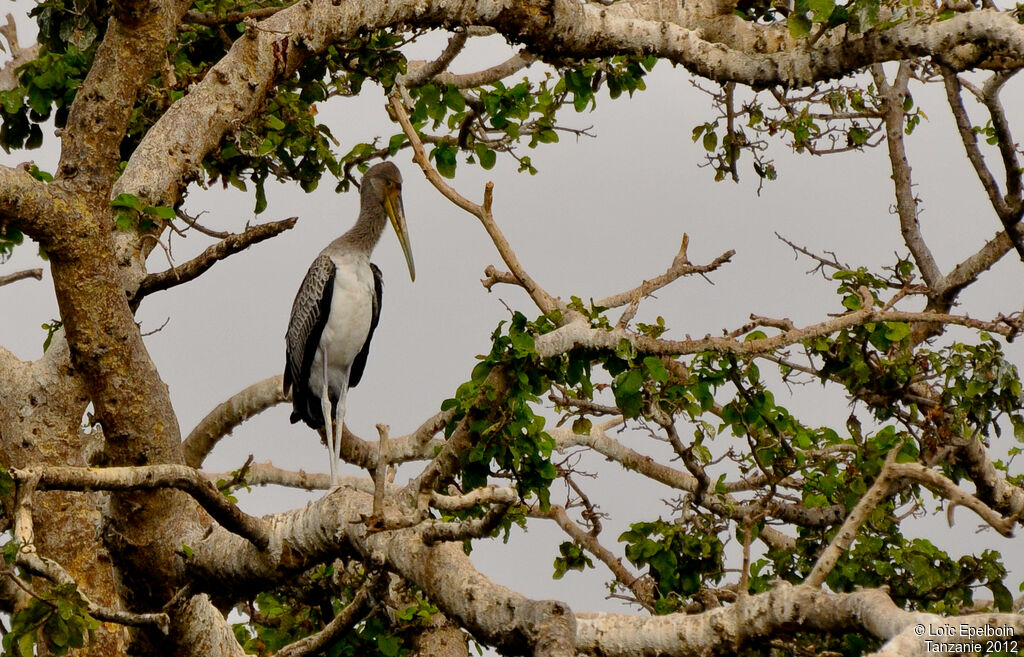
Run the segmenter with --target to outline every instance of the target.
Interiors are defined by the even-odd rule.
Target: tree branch
[[[911,67],[908,62],[901,62],[894,83],[888,84],[880,63],[871,67],[872,76],[884,102],[883,113],[890,163],[895,190],[897,212],[904,241],[913,256],[926,284],[932,289],[942,280],[941,272],[923,236],[918,218],[918,204],[912,190],[911,168],[906,155],[904,140],[905,111],[902,104],[907,96]]]
[[[1007,336],[1015,335],[1021,330],[1019,318],[1011,321],[1004,318],[991,321],[981,321],[968,317],[941,313],[880,310],[864,304],[860,309],[823,322],[782,332],[777,335],[745,341],[724,337],[708,337],[675,341],[652,338],[620,329],[607,330],[591,328],[588,324],[578,321],[570,323],[537,338],[535,345],[537,353],[542,358],[552,357],[578,348],[615,350],[624,338],[640,353],[647,355],[681,355],[709,351],[747,356],[769,353],[810,338],[831,334],[852,327],[874,322],[934,323],[963,326]],[[872,303],[868,294],[866,304]]]
[[[397,84],[407,88],[414,88],[430,82],[440,73],[446,69],[451,62],[464,48],[470,36],[467,31],[463,30],[454,34],[449,40],[447,45],[440,55],[435,60],[428,62],[420,62],[410,63],[405,74],[400,75],[396,80]]]
[[[15,560],[18,565],[32,573],[44,577],[54,583],[61,585],[72,585],[86,603],[90,614],[98,619],[119,624],[137,627],[155,625],[166,635],[168,631],[168,619],[166,614],[138,614],[111,608],[96,604],[89,598],[71,575],[59,563],[37,553],[34,537],[33,520],[33,499],[42,482],[43,476],[39,470],[31,471],[23,471],[11,470],[16,482],[15,515],[13,534],[18,543],[18,550]],[[19,586],[32,593],[13,570],[7,569],[6,574]]]
[[[964,506],[972,510],[988,524],[1005,537],[1012,537],[1017,519],[1013,517],[1005,518],[989,507],[976,496],[962,489],[940,473],[918,463],[893,463],[890,468],[890,474],[895,479],[914,481],[923,485],[937,495],[947,500],[952,504]]]
[[[58,208],[58,204],[63,205],[57,198],[53,187],[34,178],[24,169],[0,166],[0,235],[9,227],[16,228],[37,241],[47,243],[53,240],[57,229],[52,224],[52,220],[64,207]]]
[[[967,439],[955,452],[955,460],[965,468],[977,491],[976,496],[984,503],[1009,518],[1024,518],[1024,489],[1009,483],[997,472],[982,441],[978,437],[974,436]]]
[[[303,657],[314,654],[333,644],[351,629],[360,619],[364,612],[372,606],[371,594],[380,582],[380,575],[370,575],[360,588],[350,603],[319,632],[288,645],[276,653],[276,657]]]
[[[607,435],[606,431],[622,422],[621,418],[600,425],[593,425],[589,434],[579,434],[567,429],[553,429],[548,431],[556,441],[558,450],[580,445],[588,447],[630,470],[673,488],[695,494],[700,488],[700,483],[693,475],[664,465],[623,445]],[[744,504],[727,495],[706,495],[700,503],[718,513],[736,519],[760,513],[770,513],[765,509],[755,507],[756,503]],[[774,549],[789,550],[795,549],[794,539],[766,525],[758,537]],[[772,511],[780,515],[785,513],[786,506],[776,504]],[[816,518],[815,525],[826,524],[825,518]],[[790,515],[788,519],[794,522],[798,520]],[[791,507],[795,512],[797,507]]]
[[[136,305],[147,295],[189,282],[203,274],[219,261],[244,250],[253,245],[276,236],[294,226],[298,218],[292,217],[287,219],[249,227],[244,232],[232,235],[206,249],[203,253],[182,265],[163,272],[148,275],[142,280],[131,301]]]
[[[665,273],[645,281],[641,285],[629,290],[594,301],[594,305],[609,308],[614,308],[649,296],[654,292],[666,286],[681,277],[694,274],[704,274],[714,271],[729,261],[735,254],[735,250],[728,250],[706,265],[694,265],[689,262],[686,251],[688,237],[684,235],[682,246],[668,269]]]
[[[460,208],[477,217],[484,227],[505,263],[513,273],[541,311],[546,315],[559,308],[563,305],[543,289],[525,271],[511,247],[494,220],[491,210],[492,183],[487,184],[482,205],[475,204],[462,196],[443,180],[440,175],[431,165],[416,131],[412,125],[405,110],[398,87],[390,96],[390,103],[396,117],[414,150],[414,159],[419,165],[426,177],[440,193]]]
[[[459,522],[429,521],[423,524],[422,539],[426,545],[449,541],[463,541],[475,538],[483,538],[488,536],[497,528],[508,509],[510,505],[500,504],[493,504],[482,518]]]
[[[268,518],[274,536],[272,543],[282,549],[259,553],[237,536],[215,527],[208,537],[196,544],[189,563],[200,585],[224,591],[290,579],[313,564],[336,558],[372,558],[384,563],[401,577],[430,592],[431,602],[483,642],[492,645],[505,654],[570,655],[575,633],[575,619],[570,609],[560,602],[529,599],[493,582],[477,571],[458,543],[445,542],[430,546],[423,541],[424,524],[390,531],[370,532],[364,521],[372,512],[372,494],[339,487],[304,508]]]
[[[288,401],[288,396],[283,393],[283,375],[275,375],[247,387],[219,405],[200,421],[183,442],[183,450],[186,464],[191,467],[199,468],[220,439],[230,434],[237,426],[265,410],[278,404]]]
[[[61,155],[56,175],[58,181],[90,194],[95,201],[107,198],[121,158],[119,148],[128,126],[137,95],[166,57],[167,45],[175,35],[177,25],[190,4],[189,0],[172,0],[165,2],[147,1],[132,6],[115,4],[92,64],[70,108],[66,124],[61,133]]]
[[[1022,210],[1019,202],[1015,207],[1011,207],[1003,196],[995,179],[985,163],[977,142],[977,137],[963,104],[961,83],[955,72],[943,66],[942,73],[948,101],[969,160],[973,166],[989,198],[991,204],[1004,227],[1010,244],[1016,249],[1022,261],[1024,261],[1024,244],[1015,230]],[[1015,175],[1019,178],[1019,171],[1007,171],[1008,178]],[[1019,189],[1019,181],[1016,188]]]
[[[188,11],[183,18],[183,23],[190,23],[213,27],[221,25],[233,24],[250,20],[257,20],[269,17],[291,5],[276,7],[265,7],[242,11],[228,12],[222,15],[211,12],[204,13],[193,10]]]
[[[981,100],[988,110],[992,121],[992,125],[997,141],[997,146],[1001,155],[1006,179],[1007,202],[1012,210],[1020,211],[1022,189],[1021,184],[1021,168],[1017,150],[1018,146],[1013,138],[1009,123],[999,98],[999,92],[1008,80],[1012,78],[1018,71],[996,73],[983,84]]]
[[[843,29],[821,39],[810,49],[790,38],[785,25],[765,27],[728,15],[711,18],[668,11],[663,3],[637,1],[610,5],[559,0],[543,0],[525,4],[517,0],[477,1],[432,0],[426,3],[382,3],[369,0],[312,0],[295,4],[267,18],[234,43],[228,54],[184,98],[174,103],[140,143],[118,183],[117,192],[130,192],[156,205],[174,204],[184,181],[197,171],[204,156],[261,107],[269,88],[295,71],[306,59],[359,33],[401,23],[423,27],[484,25],[527,45],[533,54],[554,60],[576,57],[586,58],[643,52],[663,57],[700,75],[720,81],[733,80],[761,88],[780,84],[795,87],[852,73],[872,63],[938,55],[951,66],[975,65],[983,52],[974,43],[986,43],[986,53],[1005,54],[1004,66],[1013,68],[1024,48],[1024,28],[1009,14],[988,10],[967,12],[941,22],[909,21],[856,36]],[[700,38],[710,28],[717,43]]]
[[[6,16],[6,23],[0,27],[0,34],[7,43],[7,50],[11,57],[0,69],[0,90],[4,91],[14,89],[19,83],[16,72],[17,68],[37,57],[39,48],[38,43],[27,47],[22,47],[17,36],[17,27],[13,15],[9,13]]]
[[[893,478],[892,466],[902,445],[898,445],[890,451],[878,476],[847,517],[844,523],[826,549],[819,557],[810,573],[804,581],[804,586],[819,587],[835,566],[843,552],[849,548],[866,518],[890,493],[890,484]]]
[[[12,274],[0,276],[0,287],[4,286],[22,279],[30,278],[34,278],[41,281],[43,272],[41,268],[33,268],[16,272]]]
[[[621,558],[617,557],[600,543],[595,536],[585,531],[569,518],[564,507],[557,505],[552,505],[545,514],[541,511],[540,515],[552,519],[567,535],[606,565],[618,581],[632,592],[640,604],[652,611],[654,599],[654,584],[650,577],[634,574],[623,565]]]
[[[186,647],[181,653],[185,656],[202,657],[215,655],[219,657],[246,657],[246,653],[236,639],[230,626],[224,617],[211,602],[206,593],[172,601],[168,610],[171,620],[171,636],[176,645]]]
[[[186,466],[170,464],[148,466],[95,468],[53,466],[20,470],[13,469],[12,474],[18,482],[35,477],[39,478],[38,488],[44,490],[99,490],[120,491],[151,490],[161,488],[175,488],[188,493],[219,523],[230,531],[243,537],[262,551],[268,546],[270,540],[268,530],[260,519],[247,515],[223,496],[218,490],[197,471]]]
[[[733,648],[752,645],[787,628],[800,627],[802,631],[829,633],[848,631],[863,632],[890,642],[880,654],[904,657],[924,657],[928,656],[926,638],[913,635],[915,625],[946,626],[950,636],[958,636],[955,629],[963,623],[972,627],[1009,627],[1019,635],[1024,634],[1024,617],[1014,614],[976,614],[948,617],[925,613],[907,611],[895,605],[883,590],[877,589],[846,593],[830,593],[816,588],[779,583],[769,592],[745,597],[736,603],[697,614],[670,614],[655,616],[608,614],[582,614],[578,620],[576,650],[585,655],[612,657],[628,657],[640,654],[652,654],[677,656],[710,654],[709,646],[729,646]]]
[[[508,77],[523,69],[528,67],[538,59],[528,52],[523,50],[497,65],[476,72],[464,74],[457,74],[445,71],[436,72],[432,78],[435,83],[441,85],[451,85],[459,89],[469,89],[490,84]],[[408,66],[410,73],[419,76],[419,68],[427,63],[412,61]],[[405,84],[406,87],[412,87],[417,85],[411,84]]]

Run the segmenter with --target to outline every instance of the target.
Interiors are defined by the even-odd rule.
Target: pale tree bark
[[[0,460],[34,488],[32,503],[4,508],[8,521],[31,510],[23,563],[49,559],[110,617],[83,654],[171,653],[243,655],[224,616],[207,595],[245,594],[287,581],[311,567],[338,559],[379,565],[421,588],[444,614],[418,640],[421,654],[465,656],[466,633],[510,655],[710,655],[796,627],[818,632],[860,631],[886,642],[879,654],[926,654],[912,630],[914,623],[1000,624],[1024,634],[1020,616],[989,614],[944,618],[899,610],[883,590],[840,595],[818,589],[869,513],[891,495],[898,482],[915,481],[970,509],[1005,534],[1013,530],[1024,507],[1024,492],[996,470],[979,439],[968,439],[953,450],[978,489],[974,497],[933,468],[890,464],[849,516],[838,505],[812,510],[778,501],[740,504],[732,493],[751,489],[751,480],[724,483],[726,494],[709,494],[705,472],[686,459],[685,445],[674,444],[687,470],[653,462],[606,435],[619,419],[581,434],[553,431],[561,451],[583,445],[644,476],[691,495],[698,503],[738,522],[761,515],[811,528],[846,523],[803,587],[781,585],[762,595],[735,594],[733,604],[696,615],[581,615],[557,600],[532,600],[481,575],[465,555],[459,541],[480,537],[517,498],[514,489],[501,487],[444,495],[433,489],[450,478],[471,442],[470,419],[462,420],[446,442],[437,437],[455,415],[439,412],[411,435],[372,443],[346,433],[347,461],[382,472],[390,462],[425,461],[423,472],[406,487],[382,485],[384,478],[351,480],[307,508],[261,520],[234,509],[196,469],[215,443],[245,419],[284,399],[277,376],[257,384],[218,407],[183,442],[167,390],[145,348],[129,300],[199,276],[216,261],[291,225],[262,227],[231,237],[180,269],[149,276],[143,263],[152,243],[131,230],[113,231],[108,199],[125,191],[153,205],[177,205],[208,154],[260,111],[269,93],[308,60],[363,31],[398,25],[463,28],[439,59],[411,67],[399,83],[413,85],[432,79],[463,88],[510,76],[536,61],[649,52],[713,80],[759,87],[810,85],[888,61],[930,57],[946,67],[947,91],[972,163],[976,157],[958,98],[956,71],[982,66],[1010,72],[1024,63],[1024,27],[1008,14],[991,10],[969,11],[939,22],[924,18],[855,34],[842,27],[810,43],[793,39],[783,25],[758,25],[731,15],[735,4],[638,1],[607,4],[558,0],[405,1],[401,0],[309,0],[241,16],[247,30],[222,60],[165,113],[139,144],[119,178],[120,147],[139,93],[159,68],[190,4],[183,0],[114,1],[105,37],[69,114],[55,182],[46,185],[20,169],[0,168],[0,225],[19,228],[46,248],[64,327],[42,359],[27,364],[0,347]],[[1021,316],[983,320],[949,311],[957,293],[1020,241],[1020,184],[1009,176],[1006,200],[983,165],[975,164],[1006,229],[943,277],[921,235],[901,136],[908,67],[890,85],[874,69],[889,104],[885,118],[903,235],[933,293],[944,302],[917,313],[874,305],[867,289],[860,290],[861,309],[805,326],[758,317],[753,324],[780,330],[771,336],[741,341],[742,329],[717,338],[667,340],[640,334],[629,327],[640,300],[685,275],[708,273],[730,261],[731,251],[703,266],[689,263],[684,246],[664,274],[597,302],[627,309],[613,330],[598,329],[529,276],[497,226],[488,186],[480,204],[467,200],[437,176],[405,116],[399,93],[391,101],[427,176],[453,203],[476,216],[510,271],[489,270],[487,285],[510,283],[523,287],[543,314],[562,314],[557,329],[536,339],[536,354],[549,359],[580,351],[613,351],[625,343],[640,354],[672,359],[705,351],[755,358],[847,329],[885,321],[962,326],[1010,337],[1021,331]],[[444,70],[476,30],[487,28],[526,48],[495,68],[457,76]],[[600,559],[640,598],[651,591],[592,535],[557,507],[548,516]],[[323,488],[323,478],[268,467],[242,472],[241,481]],[[443,523],[428,517],[428,509],[468,509],[483,502],[491,507],[482,520]],[[129,632],[127,619],[158,613],[168,617],[171,650],[158,626]],[[370,593],[364,596],[323,632],[338,632],[358,621]],[[769,526],[758,537],[772,549],[793,549],[796,539]],[[284,650],[286,655],[318,650],[335,635],[323,634]],[[1005,115],[991,89],[986,104],[1007,142]],[[1002,143],[1001,157],[1008,173],[1018,165],[1016,151]],[[83,415],[92,403],[95,425],[83,430]],[[9,65],[0,74],[0,89],[10,84]],[[15,50],[11,22],[1,32]],[[19,48],[14,59],[31,57],[32,48]],[[774,484],[798,488],[799,481],[782,479]],[[490,392],[502,393],[500,371]],[[94,472],[87,467],[100,462],[113,467]]]

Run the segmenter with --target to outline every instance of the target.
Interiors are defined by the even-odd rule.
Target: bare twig
[[[485,278],[480,281],[484,288],[490,291],[494,285],[499,283],[520,286],[520,281],[510,272],[497,270],[493,265],[488,265],[484,272]]]
[[[388,435],[389,429],[388,425],[378,424],[376,426],[379,435],[377,457],[373,474],[374,487],[373,506],[373,514],[378,517],[382,517],[384,512],[384,505],[387,485],[386,476],[388,465],[386,445],[388,441]]]
[[[308,473],[304,471],[292,471],[279,468],[268,461],[263,463],[253,463],[248,466],[240,483],[249,486],[279,485],[286,487],[308,490],[330,490],[330,475],[325,473]],[[373,485],[371,480],[365,478],[349,477],[339,477],[339,486],[371,492]],[[203,476],[211,482],[230,479],[233,473],[219,473],[203,472]]]
[[[34,268],[16,272],[8,275],[0,275],[0,287],[27,278],[35,278],[37,281],[42,279],[43,272],[41,268]]]
[[[818,271],[822,271],[823,277],[825,267],[837,270],[845,270],[850,269],[849,265],[844,264],[839,262],[835,253],[827,252],[831,257],[831,259],[816,254],[805,247],[802,247],[787,239],[776,232],[775,235],[778,239],[788,245],[796,252],[804,255],[818,262],[818,265],[807,273],[813,273]]]
[[[179,208],[175,211],[178,217],[189,226],[206,235],[218,239],[225,239],[231,236],[231,233],[226,231],[216,231],[206,227],[198,222],[198,217],[202,215],[205,211],[199,213],[196,217],[192,217],[186,213],[183,209]]]
[[[493,184],[489,182],[485,188],[483,203],[478,205],[462,196],[442,179],[439,173],[431,165],[417,133],[411,123],[401,100],[400,88],[396,86],[390,97],[390,102],[396,118],[414,148],[414,159],[421,168],[427,178],[441,194],[459,207],[478,218],[491,238],[503,260],[542,312],[548,314],[562,306],[558,300],[553,297],[537,284],[525,271],[507,240],[498,227],[491,212]]]
[[[459,89],[469,89],[492,83],[505,78],[529,66],[536,61],[536,57],[524,50],[512,56],[503,62],[489,68],[471,73],[457,74],[446,72],[436,73],[433,78],[434,82],[441,85],[451,85]],[[411,74],[419,75],[419,67],[428,65],[425,62],[409,62],[409,70]]]
[[[737,253],[731,249],[705,265],[692,265],[686,255],[686,251],[689,241],[688,235],[684,234],[681,246],[669,269],[663,274],[642,282],[636,288],[597,300],[593,304],[607,308],[616,308],[631,302],[635,299],[641,299],[649,296],[654,292],[663,288],[679,277],[694,274],[704,274],[714,271],[729,261]]]
[[[568,536],[607,566],[618,581],[632,592],[639,603],[649,610],[653,610],[654,594],[654,583],[650,578],[635,574],[623,565],[621,558],[617,557],[600,543],[596,537],[585,531],[569,517],[564,508],[558,505],[553,505],[545,512],[535,512],[538,516],[551,518]]]
[[[926,284],[931,288],[940,282],[942,274],[923,236],[918,218],[918,202],[912,190],[911,168],[906,155],[904,140],[905,111],[903,105],[907,96],[911,65],[905,61],[900,64],[895,80],[889,85],[880,64],[871,67],[872,76],[884,102],[883,116],[893,181],[895,186],[896,208],[904,241],[912,254]]]
[[[467,31],[463,30],[457,32],[451,37],[442,53],[433,61],[425,62],[418,66],[409,66],[407,72],[397,78],[397,83],[407,88],[417,87],[430,82],[435,76],[445,70],[451,62],[464,48],[470,35]]]
[[[1024,261],[1024,245],[1012,229],[1019,218],[1019,208],[1010,207],[1000,190],[997,181],[987,166],[977,142],[977,137],[963,104],[961,93],[962,85],[956,73],[944,67],[942,73],[948,101],[969,160],[973,166],[989,198],[991,204],[1003,224],[1012,245],[1016,250],[1022,261]],[[1012,171],[1007,174],[1013,175]]]
[[[136,304],[149,294],[176,286],[191,281],[204,273],[219,261],[244,250],[256,243],[272,238],[295,225],[297,217],[251,227],[239,234],[235,234],[208,248],[200,255],[178,267],[173,267],[167,271],[148,275],[141,283],[131,301]]]
[[[680,277],[695,274],[705,274],[717,269],[729,261],[735,254],[735,250],[728,250],[706,265],[695,265],[690,263],[687,256],[688,236],[684,234],[680,249],[667,271],[663,274],[645,281],[641,285],[629,290],[594,301],[595,305],[607,308],[615,308],[647,296],[671,283]]]

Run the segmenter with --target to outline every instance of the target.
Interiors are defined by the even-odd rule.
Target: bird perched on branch
[[[402,176],[394,164],[386,162],[374,166],[364,175],[360,188],[361,205],[359,217],[351,229],[325,247],[309,268],[294,300],[286,336],[286,364],[284,376],[284,392],[292,391],[293,410],[290,419],[293,424],[301,420],[324,435],[330,452],[331,485],[337,486],[337,462],[340,456],[348,388],[358,385],[364,370],[371,340],[379,318],[383,285],[381,272],[369,259],[389,219],[396,232],[408,265],[411,279],[416,280],[401,194]]]

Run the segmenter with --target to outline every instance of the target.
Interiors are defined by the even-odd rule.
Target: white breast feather
[[[370,327],[372,311],[372,297],[374,293],[373,275],[366,257],[346,254],[332,257],[337,269],[334,281],[334,296],[329,317],[322,334],[321,339],[310,374],[310,380],[318,390],[321,384],[324,351],[327,347],[328,373],[328,382],[331,389],[336,391],[347,382],[351,365],[365,342]]]

